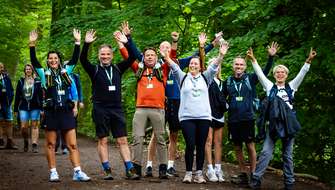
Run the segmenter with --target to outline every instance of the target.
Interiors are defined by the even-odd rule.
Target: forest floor
[[[224,163],[223,168],[228,182],[222,183],[192,184],[183,184],[182,179],[184,175],[185,168],[183,158],[180,158],[176,161],[177,171],[180,177],[172,177],[167,180],[159,180],[157,165],[154,165],[154,178],[144,178],[134,181],[126,180],[124,176],[124,166],[116,146],[110,146],[110,158],[114,180],[105,182],[102,178],[102,172],[97,153],[96,144],[94,140],[79,136],[78,139],[78,144],[80,152],[81,166],[84,171],[93,179],[89,182],[73,182],[72,179],[73,170],[67,155],[56,155],[57,163],[57,170],[60,176],[61,182],[57,183],[52,183],[48,182],[49,173],[46,159],[43,148],[40,147],[39,153],[32,153],[31,149],[27,152],[23,152],[23,141],[20,137],[15,139],[16,143],[20,148],[17,150],[0,150],[0,189],[18,189],[22,190],[27,189],[41,190],[50,189],[56,190],[65,189],[78,189],[83,190],[102,189],[116,189],[129,190],[134,189],[139,190],[143,189],[150,190],[156,190],[166,189],[170,190],[179,189],[191,190],[196,189],[206,190],[229,189],[247,189],[233,184],[229,182],[231,176],[237,174],[238,170],[236,165]],[[283,189],[283,178],[277,173],[268,171],[265,175],[262,186],[263,189]],[[303,178],[296,178],[296,184],[294,189],[301,190],[328,189],[326,185],[320,182]],[[40,144],[44,144],[44,139],[40,139]]]

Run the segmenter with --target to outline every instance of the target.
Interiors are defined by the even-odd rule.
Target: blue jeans
[[[294,180],[293,161],[293,150],[294,138],[292,137],[290,138],[285,138],[281,139],[282,141],[282,157],[284,164],[283,162],[284,181],[285,185],[290,185],[294,183],[295,179]],[[255,172],[254,171],[253,178],[259,180],[260,180],[264,173],[269,163],[273,156],[274,145],[275,145],[276,140],[274,140],[267,134],[266,138],[263,145],[263,148],[259,156],[259,157]]]

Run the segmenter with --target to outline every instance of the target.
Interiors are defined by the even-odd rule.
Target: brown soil
[[[124,179],[124,165],[121,160],[118,149],[114,146],[110,146],[110,159],[115,180],[111,181],[106,181],[102,180],[102,172],[97,153],[96,145],[95,141],[84,137],[78,137],[78,143],[80,152],[82,169],[92,178],[92,182],[72,182],[72,167],[67,155],[57,155],[57,170],[62,181],[58,183],[52,183],[48,182],[49,173],[46,159],[44,151],[41,147],[39,153],[32,153],[30,149],[27,153],[23,153],[23,141],[19,138],[15,140],[20,150],[0,150],[0,189],[33,189],[38,190],[51,189],[55,190],[62,189],[78,189],[82,190],[91,189],[118,189],[126,190],[137,189],[156,190],[167,189],[171,190],[178,189],[183,189],[187,190],[196,189],[206,190],[229,189],[246,189],[233,184],[229,182],[225,183],[209,183],[200,185],[196,184],[183,184],[182,179],[185,167],[183,158],[176,161],[177,169],[180,177],[169,178],[168,180],[159,180],[157,177],[158,173],[156,164],[154,167],[154,178],[143,178],[137,181],[132,181]],[[267,172],[264,178],[262,185],[263,189],[283,189],[282,177],[275,173]],[[327,189],[325,185],[319,182],[301,178],[297,178],[295,189],[302,190]],[[230,176],[237,173],[237,166],[230,164],[224,164],[223,168],[228,181]],[[44,139],[41,139],[41,144],[43,144]]]

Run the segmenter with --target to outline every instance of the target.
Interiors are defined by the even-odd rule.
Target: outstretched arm
[[[175,63],[170,57],[170,51],[168,50],[163,50],[165,51],[160,51],[160,53],[164,58],[165,62],[168,64],[171,69],[173,74],[176,78],[176,81],[177,79],[179,86],[181,82],[181,81],[184,77],[186,74],[186,73],[182,71],[178,64]]]
[[[143,58],[143,56],[139,50],[138,49],[135,43],[132,40],[132,45],[129,47],[130,49],[134,54],[135,59],[139,60],[141,62]],[[121,23],[121,27],[120,28],[123,34],[127,36],[129,39],[132,30],[129,28],[129,24],[128,21],[123,21],[125,22]]]
[[[43,68],[42,67],[40,63],[37,59],[36,55],[36,51],[35,48],[38,37],[38,34],[36,30],[34,30],[30,32],[29,37],[30,56],[31,62],[35,69],[39,68]]]
[[[306,60],[305,63],[301,69],[298,74],[293,80],[289,82],[290,87],[294,90],[296,91],[301,84],[307,72],[309,71],[310,65],[312,61],[315,57],[317,55],[316,51],[311,48],[310,51],[309,56]]]
[[[123,73],[132,65],[135,60],[134,52],[131,50],[135,49],[131,47],[134,46],[131,38],[129,34],[128,38],[122,33],[120,31],[116,31],[115,33],[114,31],[114,37],[118,43],[122,43],[126,48],[129,54],[127,59],[117,64],[117,66],[122,74]]]
[[[257,75],[259,80],[263,87],[267,92],[272,88],[273,84],[265,75],[262,70],[257,61],[253,53],[253,49],[252,48],[249,48],[248,52],[247,50],[247,57],[252,60],[252,65],[256,74]]]
[[[94,41],[95,41],[96,37],[95,35],[96,31],[92,29],[92,30],[87,31],[85,37],[85,42],[83,47],[82,50],[80,57],[80,61],[85,71],[87,72],[91,79],[94,77],[96,69],[96,66],[91,64],[88,60],[87,56],[88,54],[89,49],[89,45]]]
[[[79,30],[77,29],[73,29],[73,34],[75,41],[75,45],[72,57],[71,59],[66,66],[66,71],[67,69],[68,74],[72,73],[73,70],[76,65],[77,61],[78,62],[80,54],[80,43],[81,35]]]
[[[268,52],[268,61],[266,65],[263,69],[263,73],[267,76],[269,73],[271,69],[274,62],[273,63],[273,59],[276,54],[279,50],[280,48],[277,42],[272,42],[270,46],[267,46]]]

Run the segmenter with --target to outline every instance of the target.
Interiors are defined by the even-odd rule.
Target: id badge
[[[239,96],[240,97],[236,97],[236,101],[243,101],[243,97]]]
[[[58,95],[65,95],[65,91],[63,90],[58,90]]]
[[[2,92],[6,92],[6,89],[4,88],[2,88]]]
[[[173,85],[174,81],[172,80],[167,80],[167,84],[169,85]]]
[[[151,83],[147,85],[147,88],[153,88],[153,83],[152,85]]]
[[[32,95],[29,93],[25,93],[25,97],[30,97]]]
[[[109,86],[108,85],[108,90],[111,91],[115,91],[116,89],[117,88],[113,85]]]

